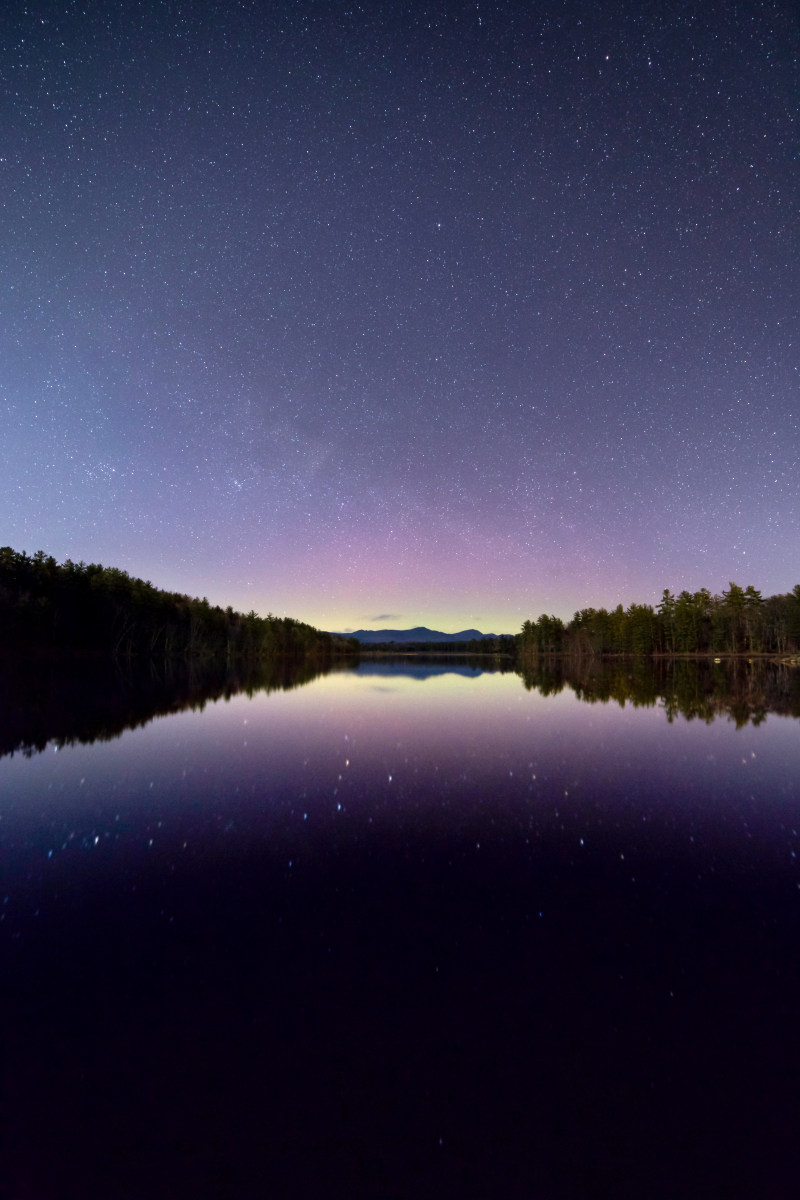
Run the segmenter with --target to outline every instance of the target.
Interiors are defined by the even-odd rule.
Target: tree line
[[[231,663],[286,658],[324,660],[338,653],[353,653],[350,643],[292,618],[241,613],[210,604],[208,600],[165,591],[120,569],[68,560],[61,564],[40,550],[32,556],[5,546],[0,549],[0,648],[7,652],[93,654],[122,658],[207,660]]]
[[[800,651],[800,583],[789,593],[764,598],[758,589],[733,583],[720,595],[713,595],[705,588],[696,592],[682,591],[676,596],[665,588],[658,606],[633,603],[625,610],[620,603],[615,610],[588,608],[578,611],[567,624],[558,617],[542,614],[536,621],[526,620],[517,638],[518,652],[522,662],[547,654],[566,654],[572,657],[592,657],[611,654],[653,655],[708,654],[750,654],[797,655]]]

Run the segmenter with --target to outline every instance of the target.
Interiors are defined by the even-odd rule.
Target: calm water
[[[4,680],[5,756],[0,761],[0,845],[4,1020],[2,1172],[8,1197],[394,1197],[795,1196],[800,1102],[800,701],[797,672],[689,669],[664,679],[620,668],[575,680],[485,672],[469,664],[432,667],[369,663],[292,687],[292,679],[139,681],[96,677]],[[213,700],[244,681],[252,690]]]

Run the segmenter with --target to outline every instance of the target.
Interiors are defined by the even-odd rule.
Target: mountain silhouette
[[[465,642],[497,637],[493,633],[485,634],[476,629],[467,629],[453,634],[449,634],[423,627],[416,627],[411,629],[401,630],[384,629],[380,630],[368,630],[364,629],[334,635],[356,639],[363,644],[424,642]]]

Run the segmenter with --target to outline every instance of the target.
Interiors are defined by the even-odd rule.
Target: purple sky
[[[160,585],[247,610],[288,614],[328,629],[427,626],[513,632],[538,613],[657,600],[663,587],[720,590],[732,579],[775,594],[800,581],[800,407],[797,374],[797,30],[791,3],[416,3],[52,2],[9,2],[3,14],[0,203],[0,544],[123,567]]]

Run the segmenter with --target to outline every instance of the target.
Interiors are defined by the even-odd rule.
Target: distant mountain
[[[335,634],[335,636],[355,638],[362,644],[423,642],[465,642],[497,637],[495,634],[485,634],[476,629],[467,629],[453,634],[449,634],[423,627],[416,627],[411,629],[403,630],[384,629],[380,630],[358,630],[348,633]]]

